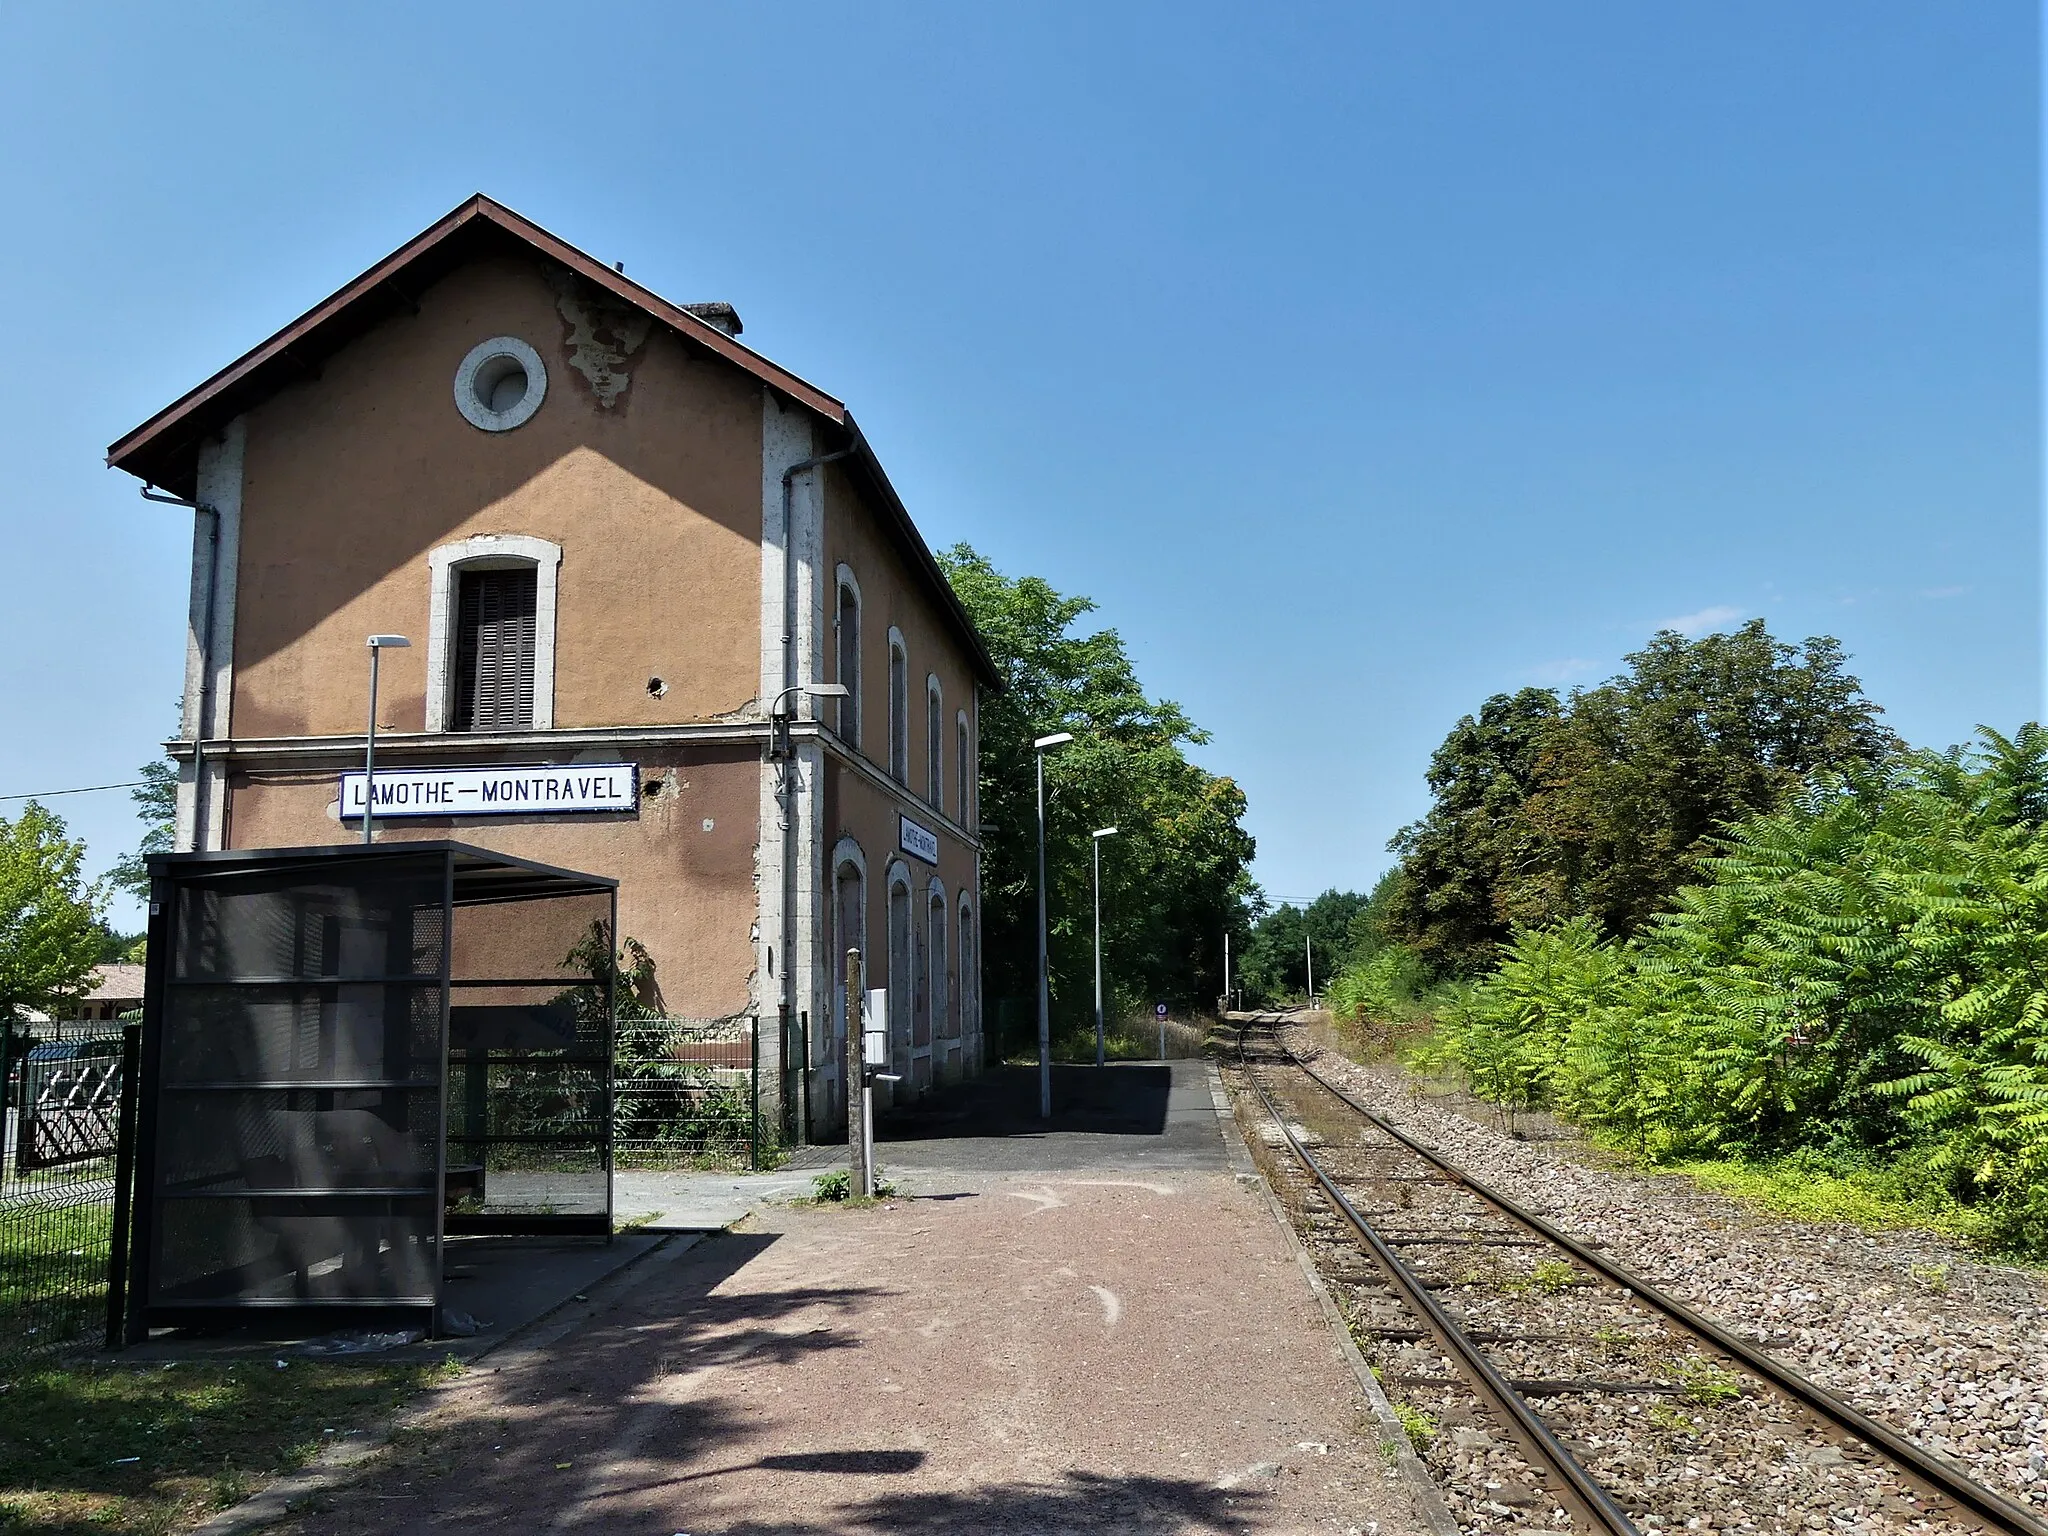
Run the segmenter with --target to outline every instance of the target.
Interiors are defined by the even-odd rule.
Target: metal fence
[[[617,1167],[637,1169],[759,1167],[762,1160],[759,1024],[751,1015],[712,1020],[666,1017],[618,1019],[616,1034],[614,1145]]]
[[[17,1034],[8,1060],[4,1153],[0,1166],[0,1366],[16,1366],[42,1353],[104,1333],[116,1185],[116,1140],[125,1075],[124,1030],[119,1023],[99,1023],[33,1027],[26,1042]]]

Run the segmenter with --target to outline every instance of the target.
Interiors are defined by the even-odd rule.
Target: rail
[[[1725,1328],[1715,1323],[1469,1173],[1362,1104],[1288,1048],[1273,1029],[1271,1043],[1287,1065],[1442,1176],[1644,1304],[1764,1382],[1840,1434],[1860,1440],[1900,1468],[1924,1492],[1951,1503],[2002,1536],[2048,1536],[2048,1527],[2020,1506],[1962,1473]],[[1244,1076],[1294,1156],[1351,1226],[1404,1300],[1464,1371],[1472,1388],[1508,1424],[1533,1467],[1551,1473],[1564,1488],[1559,1500],[1572,1514],[1615,1536],[1641,1536],[1640,1529],[1557,1437],[1351,1201],[1295,1133],[1260,1080],[1245,1038],[1251,1021],[1273,1026],[1271,1016],[1239,1023],[1238,1050]]]

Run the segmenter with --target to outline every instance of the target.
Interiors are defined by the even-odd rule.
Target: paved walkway
[[[574,1530],[654,1536],[820,1536],[824,1533],[1264,1533],[1405,1536],[1419,1528],[1403,1485],[1389,1477],[1358,1388],[1262,1195],[1230,1174],[1205,1064],[1119,1068],[1072,1085],[1061,1127],[1030,1129],[1013,1144],[984,1133],[1002,1118],[898,1118],[882,1153],[917,1194],[868,1209],[765,1207],[735,1231],[661,1249],[638,1264],[573,1333],[494,1356],[445,1390],[421,1429],[288,1527],[302,1533]],[[1001,1113],[1016,1089],[1001,1081],[972,1090]]]
[[[1163,1170],[1224,1168],[1225,1162],[1210,1069],[1201,1059],[1166,1063],[1118,1063],[1101,1068],[1057,1065],[1053,1070],[1054,1117],[1040,1120],[1037,1070],[1007,1067],[883,1118],[877,1137],[877,1162],[909,1194],[940,1188],[949,1181],[933,1176],[958,1172],[1076,1171],[1094,1167]],[[654,1230],[713,1230],[726,1227],[763,1204],[807,1197],[818,1172],[847,1163],[843,1149],[807,1148],[800,1164],[762,1175],[621,1170],[615,1177],[615,1206],[620,1222],[642,1222]]]

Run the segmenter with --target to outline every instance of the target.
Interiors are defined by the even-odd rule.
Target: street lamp
[[[384,648],[410,648],[411,642],[406,636],[393,634],[373,634],[366,638],[370,657],[369,706],[366,739],[366,755],[362,841],[366,846],[373,842],[374,777],[374,755],[380,654]]]
[[[790,749],[789,728],[793,715],[783,707],[786,700],[792,700],[794,695],[801,694],[814,698],[844,698],[850,696],[846,685],[836,683],[798,684],[782,690],[771,703],[769,713],[772,735],[770,756],[778,759],[788,757]]]
[[[1102,978],[1102,959],[1100,899],[1100,850],[1103,839],[1118,835],[1119,828],[1110,827],[1092,832],[1094,905],[1094,998],[1097,1054],[1096,1061],[1098,1068],[1105,1064],[1105,1041]]]
[[[1034,740],[1037,793],[1038,919],[1038,1031],[1041,1119],[1049,1119],[1051,1115],[1051,1090],[1045,833],[1044,754],[1048,749],[1071,742],[1072,733],[1060,732]]]

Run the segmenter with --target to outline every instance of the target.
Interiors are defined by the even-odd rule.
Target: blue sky
[[[0,373],[0,526],[13,566],[0,614],[0,794],[124,780],[171,727],[180,676],[190,521],[101,466],[104,445],[478,189],[490,193],[675,299],[733,301],[754,344],[851,403],[934,546],[968,539],[1006,568],[1095,596],[1147,680],[1215,732],[1202,760],[1246,785],[1266,888],[1284,898],[1370,882],[1391,832],[1423,811],[1426,756],[1456,718],[1499,689],[1596,682],[1662,623],[1695,633],[1760,614],[1781,637],[1835,633],[1896,728],[1927,745],[2040,712],[2039,25],[2026,3],[1580,4],[1117,6],[521,6],[17,6],[0,11],[0,286],[10,296],[13,366]],[[104,868],[136,833],[124,795],[56,799]]]

